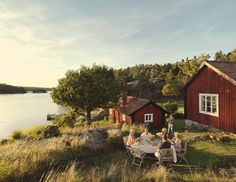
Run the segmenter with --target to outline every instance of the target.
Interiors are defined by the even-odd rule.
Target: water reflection
[[[50,124],[46,119],[47,114],[60,114],[66,111],[65,109],[53,103],[49,93],[39,94],[28,93],[26,94],[14,94],[0,95],[0,138],[5,138],[9,136],[14,130],[27,128],[31,127],[35,125],[46,124]]]

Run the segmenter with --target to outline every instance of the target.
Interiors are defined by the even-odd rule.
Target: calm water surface
[[[29,93],[25,94],[14,94],[0,95],[0,139],[6,138],[15,130],[23,129],[25,128],[29,128],[36,125],[45,124],[50,124],[46,121],[46,117],[48,113],[53,114],[58,114],[64,112],[63,108],[53,103],[49,93],[38,94]]]

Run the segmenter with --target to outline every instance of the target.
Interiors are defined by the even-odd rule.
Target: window
[[[218,94],[208,94],[203,93],[199,94],[199,112],[205,114],[207,114],[215,116],[219,116],[219,107]]]
[[[144,117],[144,122],[153,122],[153,114],[145,114]]]

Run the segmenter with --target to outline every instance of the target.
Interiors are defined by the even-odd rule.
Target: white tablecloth
[[[134,143],[131,147],[137,148],[141,151],[145,152],[146,153],[154,153],[158,150],[159,146],[154,145],[154,146],[150,144],[142,144]]]
[[[145,152],[146,153],[153,153],[153,154],[157,152],[157,151],[160,147],[160,143],[156,145],[152,145],[147,143],[142,144],[138,143],[134,143],[134,144],[130,146],[136,148],[137,148],[141,151]],[[177,159],[175,147],[174,145],[171,145],[171,147],[173,150],[173,162],[176,163],[177,161]]]

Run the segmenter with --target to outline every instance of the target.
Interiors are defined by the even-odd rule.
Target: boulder
[[[231,137],[230,137],[226,135],[221,135],[223,136],[217,136],[216,138],[218,142],[227,143],[231,141]]]
[[[99,109],[99,111],[95,114],[97,115],[92,116],[92,118],[90,119],[95,120],[100,120],[104,119],[106,115],[106,111],[103,109]]]
[[[8,143],[8,139],[2,139],[1,141],[1,145],[4,145]]]
[[[78,134],[80,135],[78,137],[80,141],[80,144],[85,145],[87,147],[88,147],[93,150],[99,149],[103,148],[105,143],[105,139],[101,133],[96,130],[91,130],[89,131]]]
[[[51,125],[47,126],[44,130],[44,137],[46,138],[50,138],[60,136],[60,134],[59,127],[55,125]]]

